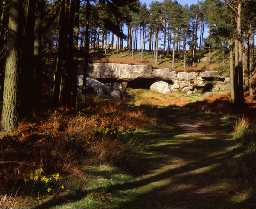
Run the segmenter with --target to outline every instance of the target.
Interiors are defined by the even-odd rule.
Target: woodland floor
[[[61,209],[95,208],[132,209],[256,209],[256,198],[253,196],[254,192],[249,183],[241,183],[239,175],[233,164],[234,159],[239,156],[239,150],[235,141],[230,138],[237,115],[196,110],[189,104],[181,106],[177,106],[171,105],[166,107],[143,105],[139,107],[144,109],[152,116],[156,118],[154,124],[142,130],[138,130],[134,136],[139,146],[143,146],[143,152],[133,165],[136,169],[132,172],[126,171],[119,168],[104,165],[85,167],[86,179],[86,183],[79,183],[79,187],[84,187],[78,192],[76,189],[60,196],[52,198],[39,204],[36,209],[58,208]]]

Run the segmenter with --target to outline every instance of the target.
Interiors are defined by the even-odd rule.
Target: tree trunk
[[[54,95],[53,94],[54,103],[55,105],[59,105],[61,102],[61,98],[63,87],[63,77],[64,71],[66,64],[66,55],[67,49],[66,51],[67,43],[67,24],[66,26],[67,20],[67,5],[66,0],[62,0],[61,5],[61,9],[59,19],[60,30],[59,31],[59,42],[58,53],[56,70],[55,74]]]
[[[248,45],[247,57],[248,61],[247,59],[248,76],[248,81],[249,95],[252,96],[253,96],[252,80],[253,66],[253,52],[254,48],[253,44],[254,38],[251,28],[251,25],[250,28],[249,35],[248,40],[249,38]]]
[[[17,0],[10,0],[10,14],[8,27],[9,31],[8,36],[8,47],[9,51],[6,59],[5,74],[4,84],[3,101],[2,116],[1,120],[2,130],[9,131],[16,128],[18,120],[18,112],[17,108],[18,104],[18,88],[17,90],[18,74],[19,52],[18,53],[19,47],[19,35],[20,30],[18,21],[20,15],[21,1]]]
[[[201,24],[200,38],[200,43],[199,48],[202,49],[203,45],[204,34],[205,26],[203,21]]]
[[[112,51],[114,48],[114,33],[112,33],[111,46]]]
[[[141,61],[143,59],[144,45],[144,25],[140,30],[140,35],[141,45],[140,43],[141,47]]]
[[[4,10],[5,5],[5,1],[4,0],[0,0],[0,29],[2,26],[3,17],[2,19]]]
[[[146,48],[146,43],[145,39],[146,33],[146,26],[143,26],[143,48],[144,52]]]
[[[175,50],[176,40],[176,36],[174,33],[173,44],[172,57],[172,69],[174,69],[175,65]]]
[[[9,9],[7,5],[7,1],[5,0],[3,1],[2,2],[2,15],[0,18],[0,88],[3,89],[4,83],[4,77],[5,61],[6,57],[5,54],[5,50],[7,43],[8,21],[9,23]],[[3,91],[0,91],[0,96],[3,97]]]
[[[167,24],[165,21],[164,34],[164,54],[166,52],[166,48],[167,38]]]
[[[26,11],[28,11],[25,18],[26,18],[25,30],[24,43],[22,49],[23,50],[22,57],[22,80],[20,88],[21,88],[21,93],[22,97],[21,100],[22,108],[21,106],[22,113],[24,116],[29,115],[31,114],[34,108],[35,104],[35,98],[36,94],[35,89],[35,83],[34,79],[35,75],[35,68],[36,66],[34,52],[35,30],[35,26],[36,14],[35,14],[37,6],[37,0],[29,0],[28,2]]]
[[[84,100],[85,102],[86,94],[86,83],[87,73],[89,69],[89,65],[90,47],[90,42],[89,44],[90,36],[90,8],[91,10],[90,0],[86,0],[86,22],[85,39],[85,52],[84,67],[83,84],[84,96]]]
[[[236,23],[237,37],[235,43],[235,65],[235,69],[237,74],[238,90],[237,94],[237,98],[238,99],[234,100],[235,104],[239,105],[243,104],[244,100],[243,89],[243,66],[242,61],[243,63],[242,50],[242,44],[241,35],[242,37],[241,30],[241,14],[242,4],[241,0],[238,1],[237,14]]]
[[[230,87],[231,99],[232,103],[235,103],[237,99],[237,78],[236,71],[234,67],[234,57],[233,44],[230,44]]]
[[[134,44],[135,46],[134,41],[134,37],[133,39],[134,34],[133,27],[131,29],[131,42],[132,40],[131,46],[132,54],[132,58],[134,55]]]
[[[157,30],[155,34],[155,64],[159,63],[158,62],[158,51],[159,49],[158,50],[159,46],[158,47],[159,40],[159,36],[158,38],[159,34],[159,31]]]
[[[185,71],[186,67],[186,38],[184,38],[183,47],[183,59],[184,57],[183,61],[183,66]]]
[[[104,44],[104,54],[106,55],[107,54],[108,40],[108,33],[106,30],[104,38],[105,39]]]
[[[121,36],[120,38],[120,50],[123,50],[124,46],[123,47],[124,43],[124,40]],[[123,24],[121,24],[120,27],[120,31],[124,30],[123,29]]]
[[[150,27],[149,34],[149,50],[151,53],[152,49],[152,30]]]
[[[74,42],[75,27],[77,15],[78,11],[79,13],[79,8],[78,4],[80,4],[80,0],[72,0],[70,7],[69,5],[68,19],[68,23],[67,21],[68,26],[67,31],[67,65],[66,76],[64,76],[64,88],[62,96],[64,105],[70,107],[74,107],[76,106],[77,86],[77,73],[75,64],[74,59],[74,51],[75,49]]]
[[[167,55],[169,55],[171,48],[172,37],[171,34],[170,29],[168,32],[168,41],[167,45],[168,43],[167,50]]]
[[[132,26],[129,25],[128,28],[128,48],[130,52],[134,49],[132,49],[133,47],[133,30]]]
[[[248,56],[247,58],[248,54],[249,45],[248,42],[249,42],[247,37],[246,45],[247,43],[247,48],[244,47],[243,51],[242,52],[242,57],[243,73],[243,84],[245,88],[247,88],[249,83],[248,82],[248,72],[249,68],[247,67],[248,65]]]
[[[135,35],[134,39],[135,43],[135,51],[138,51],[138,41],[137,32],[137,28],[135,28],[135,34],[133,35]]]

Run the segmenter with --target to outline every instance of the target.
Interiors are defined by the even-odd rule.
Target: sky
[[[199,1],[197,0],[177,0],[178,2],[184,5],[187,4],[191,4],[196,3]],[[154,0],[140,0],[141,2],[149,4]],[[160,1],[162,0],[158,0]]]

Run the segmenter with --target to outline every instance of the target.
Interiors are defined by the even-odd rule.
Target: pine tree
[[[8,53],[6,59],[5,76],[4,81],[3,104],[1,123],[2,127],[5,131],[9,131],[13,129],[17,126],[18,118],[18,79],[19,57],[19,34],[20,26],[18,21],[20,16],[20,11],[22,0],[11,0],[10,3],[9,21],[8,26]]]

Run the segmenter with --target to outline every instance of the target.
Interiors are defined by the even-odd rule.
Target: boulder
[[[150,90],[160,93],[164,94],[168,94],[171,93],[171,90],[168,83],[163,81],[159,81],[154,83],[150,86]]]
[[[108,96],[110,93],[110,89],[104,84],[94,79],[90,78],[86,78],[86,88],[93,91],[93,93],[94,93],[98,96]],[[81,84],[80,82],[79,84]]]
[[[114,90],[110,93],[110,96],[115,99],[121,99],[122,97],[122,92],[120,90],[116,89]]]

